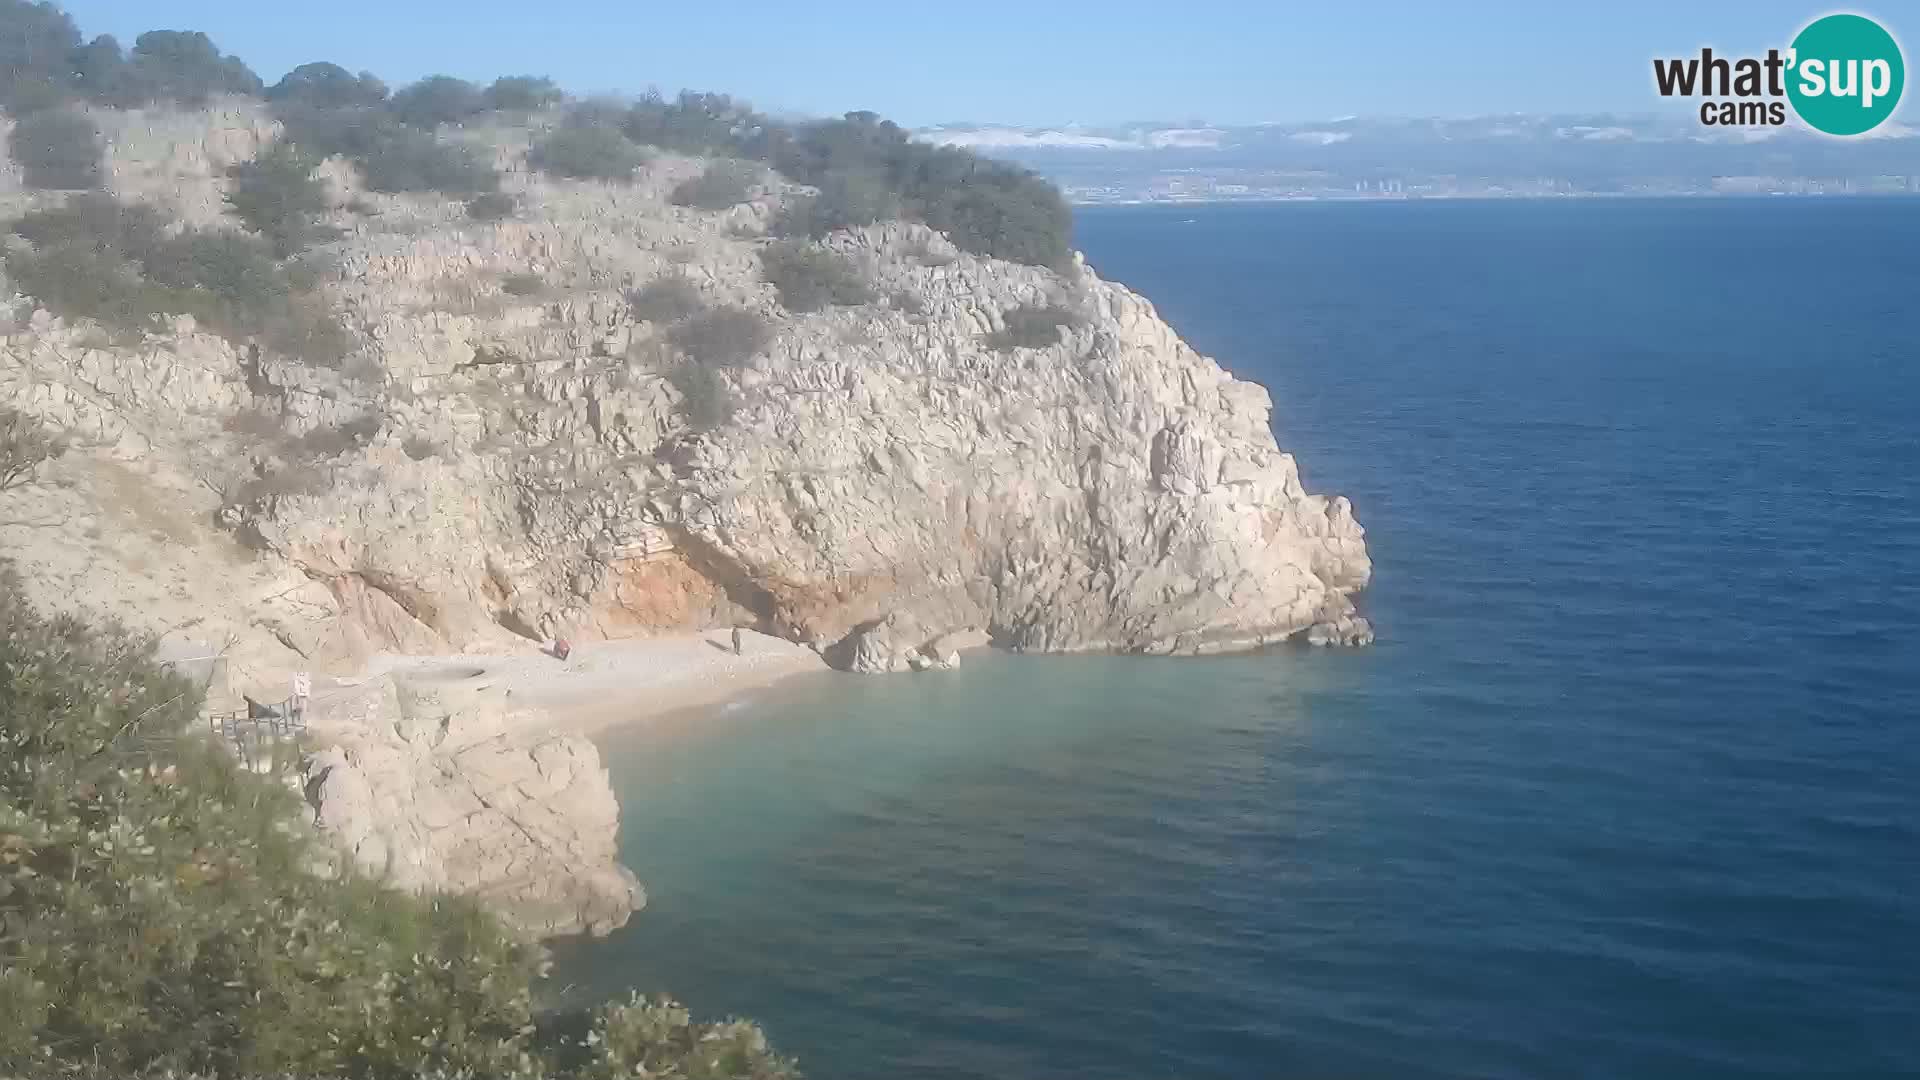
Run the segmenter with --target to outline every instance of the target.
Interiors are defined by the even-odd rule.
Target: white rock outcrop
[[[618,806],[594,746],[582,738],[547,733],[538,718],[517,712],[496,692],[465,689],[459,672],[381,678],[362,687],[334,692],[316,703],[309,720],[320,747],[305,760],[303,785],[317,825],[361,870],[408,890],[463,893],[477,897],[533,936],[611,932],[644,903],[644,891],[617,858]]]

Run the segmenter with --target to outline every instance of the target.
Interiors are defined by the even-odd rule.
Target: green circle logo
[[[1796,113],[1811,127],[1834,136],[1854,136],[1870,131],[1889,117],[1897,105],[1904,86],[1904,62],[1898,45],[1890,34],[1873,20],[1855,14],[1835,14],[1820,18],[1803,29],[1793,41],[1787,91]]]

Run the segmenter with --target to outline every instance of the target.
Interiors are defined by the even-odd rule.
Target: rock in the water
[[[1348,647],[1360,647],[1373,644],[1374,634],[1371,625],[1366,618],[1347,612],[1330,621],[1316,623],[1308,629],[1306,639],[1309,644],[1317,646]]]

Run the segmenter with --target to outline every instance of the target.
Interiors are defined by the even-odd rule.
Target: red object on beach
[[[556,638],[554,646],[554,654],[557,659],[566,660],[570,654],[571,648],[570,644],[565,638]]]

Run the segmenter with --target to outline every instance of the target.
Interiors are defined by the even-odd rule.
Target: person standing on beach
[[[743,634],[740,627],[736,626],[731,630],[731,642],[734,655],[738,656],[742,655],[743,641]]]

